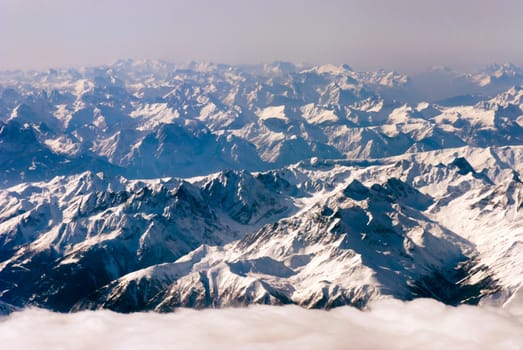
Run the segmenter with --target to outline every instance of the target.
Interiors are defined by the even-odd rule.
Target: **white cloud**
[[[466,306],[454,308],[443,305],[432,300],[422,299],[407,303],[389,300],[373,304],[370,311],[362,312],[350,307],[338,308],[330,311],[308,310],[293,306],[280,307],[270,306],[255,306],[247,308],[198,311],[185,309],[169,314],[144,313],[120,314],[107,311],[83,312],[71,314],[59,314],[37,309],[25,310],[0,319],[0,346],[3,350],[16,349],[213,349],[423,349],[521,349],[523,342],[523,317],[515,315],[504,309]]]

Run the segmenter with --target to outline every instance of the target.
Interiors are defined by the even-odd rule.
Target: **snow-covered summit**
[[[177,64],[154,60],[120,60],[109,66],[52,70],[44,72],[0,72],[0,158],[6,155],[9,165],[0,169],[0,182],[5,186],[21,181],[47,180],[57,175],[75,173],[70,164],[90,164],[79,169],[117,173],[129,177],[196,176],[227,169],[265,170],[291,164],[306,158],[376,158],[420,151],[462,146],[513,145],[521,142],[521,99],[518,92],[523,80],[491,95],[491,87],[485,89],[483,98],[458,96],[434,104],[435,96],[412,102],[412,93],[419,91],[419,79],[388,71],[358,72],[346,65],[328,65],[307,67],[284,62],[275,62],[262,67],[232,66],[194,62]],[[13,147],[11,135],[23,133],[32,138],[25,148]],[[497,68],[510,71],[513,82],[518,82],[517,67],[504,65]],[[471,81],[470,75],[454,79]],[[446,70],[432,74],[455,74]],[[47,160],[44,167],[41,157]]]

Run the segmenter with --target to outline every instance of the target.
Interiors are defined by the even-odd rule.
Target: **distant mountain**
[[[504,97],[523,83],[521,69],[511,65],[491,66],[476,75],[459,74],[447,69],[433,69],[429,76],[412,78],[393,72],[355,72],[348,65],[306,67],[278,61],[262,67],[232,66],[197,63],[181,65],[149,60],[140,61],[122,60],[110,66],[40,72],[0,72],[0,120],[4,121],[0,157],[18,158],[15,165],[12,160],[0,172],[4,186],[27,180],[49,180],[56,175],[77,173],[84,170],[115,172],[127,177],[194,176],[226,169],[264,170],[288,165],[307,158],[376,158],[416,151],[462,146],[519,144],[521,137],[521,101],[489,94],[494,91]],[[12,134],[23,134],[31,137],[21,155],[13,157],[11,153],[7,131]],[[430,83],[428,101],[440,101],[435,104],[412,104],[413,93],[421,92],[424,79]],[[41,157],[61,164],[42,171],[32,171],[33,163],[42,164]],[[90,164],[76,171],[62,165],[79,159]],[[445,101],[441,100],[436,87],[444,79],[442,87],[447,93]],[[460,87],[455,92],[448,84]]]

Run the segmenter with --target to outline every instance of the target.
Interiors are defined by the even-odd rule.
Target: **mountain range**
[[[282,61],[250,67],[193,62],[181,65],[152,60],[122,60],[108,66],[23,72],[0,72],[0,313],[31,305],[61,311],[106,308],[123,312],[150,310],[166,312],[181,306],[198,308],[261,304],[296,304],[310,308],[330,308],[346,304],[364,308],[372,300],[389,297],[406,300],[427,296],[454,306],[463,303],[509,304],[520,295],[523,282],[523,69],[510,64],[492,65],[477,73],[462,73],[440,66],[415,76],[385,71],[357,72],[347,65],[296,65]]]

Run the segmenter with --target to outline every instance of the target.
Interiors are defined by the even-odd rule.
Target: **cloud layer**
[[[82,312],[71,314],[59,314],[37,309],[25,310],[0,319],[0,340],[2,349],[130,349],[290,349],[441,349],[448,348],[471,349],[520,349],[523,342],[523,317],[515,315],[504,309],[466,306],[452,308],[429,299],[420,299],[409,303],[389,300],[373,303],[370,311],[362,312],[350,307],[338,308],[330,311],[308,310],[297,307],[254,306],[249,308],[196,311],[183,309],[171,314],[139,313],[126,315],[106,311]]]

